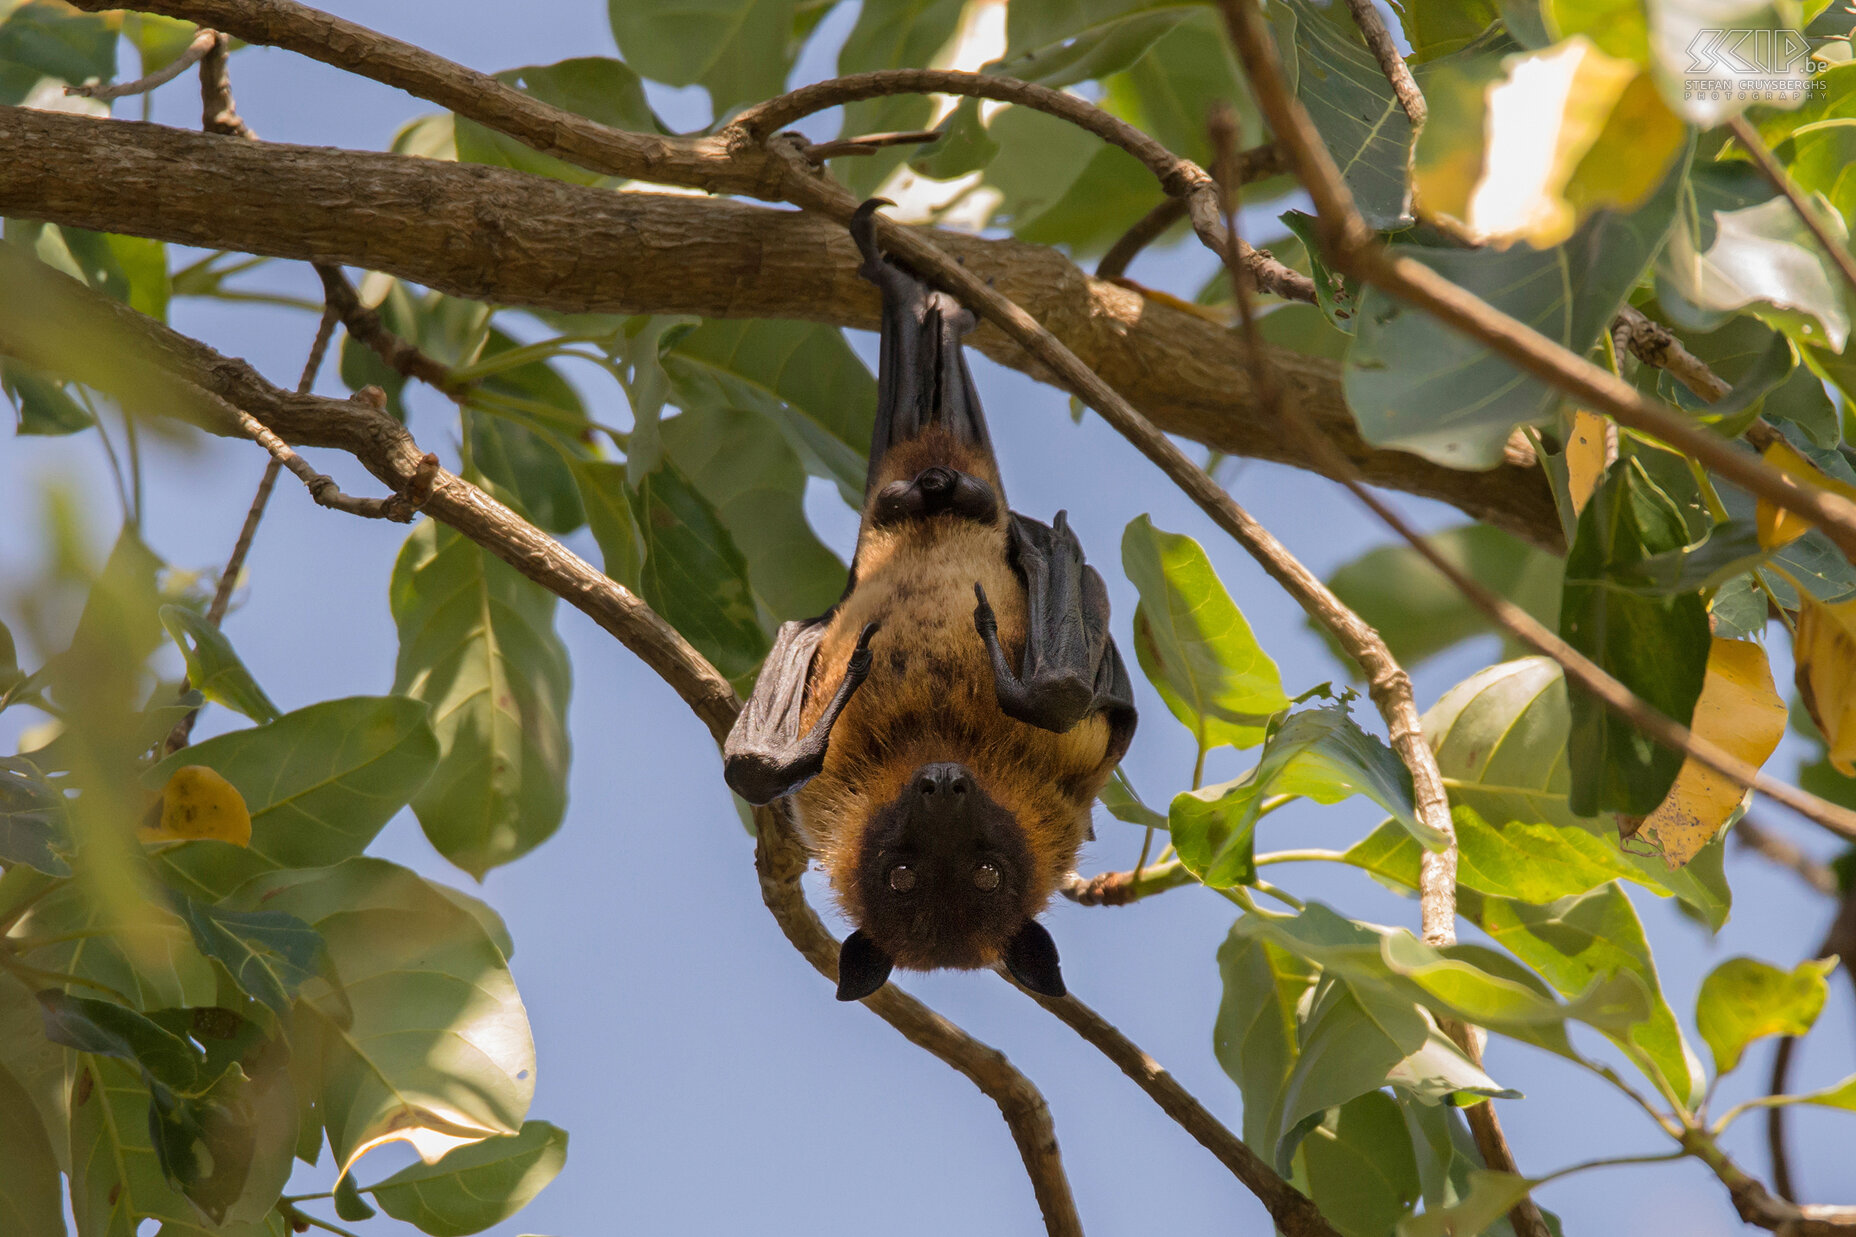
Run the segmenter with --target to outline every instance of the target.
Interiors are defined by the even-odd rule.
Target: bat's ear
[[[1007,944],[1004,956],[1005,965],[1013,978],[1026,988],[1040,995],[1053,998],[1060,998],[1067,994],[1060,970],[1058,954],[1054,941],[1046,929],[1035,920],[1027,920]]]
[[[837,999],[841,1001],[860,1000],[873,994],[886,982],[893,964],[888,954],[860,929],[851,933],[843,942],[840,953]]]

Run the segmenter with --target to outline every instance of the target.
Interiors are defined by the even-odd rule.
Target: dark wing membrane
[[[862,203],[849,228],[864,257],[859,273],[882,290],[878,407],[874,424],[867,490],[874,484],[888,449],[917,436],[930,426],[943,425],[959,441],[981,448],[990,456],[992,449],[983,411],[961,347],[961,339],[976,326],[975,316],[947,293],[936,291],[906,268],[882,253],[875,238],[874,213],[881,199]]]
[[[1137,722],[1131,680],[1108,630],[1109,608],[1106,587],[1099,573],[1085,563],[1080,544],[1067,524],[1066,512],[1058,512],[1053,526],[1013,513],[1010,518],[1010,561],[1027,589],[1026,644],[1018,673],[1014,674],[998,639],[984,595],[975,619],[992,657],[999,705],[1011,717],[1062,734],[1098,711],[1107,715],[1110,726],[1109,754],[1117,761],[1130,743]]]
[[[751,695],[724,743],[726,782],[746,801],[758,806],[791,794],[822,770],[833,725],[870,668],[869,643],[876,625],[866,626],[832,700],[808,732],[799,732],[813,659],[832,617],[828,614],[816,619],[783,623]]]

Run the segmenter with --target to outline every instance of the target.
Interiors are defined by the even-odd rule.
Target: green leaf
[[[1612,466],[1581,514],[1575,539],[1567,554],[1560,635],[1650,705],[1684,725],[1690,719],[1703,682],[1710,643],[1706,606],[1698,593],[1666,597],[1644,596],[1615,586],[1650,556],[1682,549],[1689,537],[1680,512],[1635,460],[1622,460]],[[1683,762],[1682,754],[1668,750],[1626,722],[1585,689],[1570,683],[1571,725],[1567,751],[1571,776],[1569,806],[1574,813],[1591,816],[1606,810],[1646,816],[1663,801]]]
[[[835,328],[800,322],[707,320],[674,338],[660,359],[680,408],[729,408],[759,412],[778,426],[811,474],[836,481],[850,505],[861,508],[877,389],[872,375]]]
[[[1329,805],[1359,793],[1368,796],[1434,849],[1442,849],[1447,840],[1417,820],[1407,770],[1384,743],[1363,731],[1351,717],[1347,704],[1342,702],[1294,712],[1272,724],[1257,766],[1236,780],[1176,795],[1169,810],[1169,828],[1181,861],[1205,884],[1221,888],[1255,881],[1254,832],[1264,799],[1275,794],[1301,795]]]
[[[1841,352],[1849,335],[1850,321],[1837,271],[1783,196],[1773,196],[1770,185],[1747,164],[1735,162],[1698,164],[1680,195],[1675,227],[1655,266],[1658,301],[1679,326],[1712,327],[1711,315],[1759,304],[1802,315],[1809,341]]]
[[[1198,737],[1201,746],[1254,746],[1264,738],[1269,718],[1289,705],[1276,665],[1261,649],[1245,619],[1214,572],[1203,549],[1193,538],[1156,529],[1146,515],[1129,523],[1122,544],[1123,566],[1142,597],[1133,622],[1138,662],[1174,715]]]
[[[1636,1054],[1663,1078],[1664,1090],[1686,1106],[1699,1098],[1705,1079],[1660,988],[1656,967],[1641,924],[1628,897],[1616,883],[1540,906],[1504,898],[1459,895],[1459,911],[1563,993],[1572,997],[1621,972],[1633,973],[1641,981],[1650,1001],[1650,1016],[1613,1040]]]
[[[396,562],[390,587],[392,609],[400,640],[394,690],[430,705],[440,755],[432,775],[411,802],[429,841],[447,858],[479,879],[491,868],[518,858],[553,834],[564,815],[569,744],[565,719],[572,669],[552,622],[556,598],[455,530],[428,520],[412,532]]]
[[[1396,1229],[1397,1237],[1473,1237],[1499,1223],[1510,1209],[1536,1185],[1535,1181],[1509,1173],[1477,1168],[1468,1171],[1468,1194],[1452,1206],[1435,1209],[1428,1208],[1422,1214],[1400,1222]]]
[[[1295,91],[1340,169],[1355,202],[1371,227],[1392,228],[1410,219],[1408,173],[1413,135],[1412,126],[1377,61],[1354,30],[1330,20],[1305,0],[1285,0],[1285,12],[1294,16],[1293,40],[1285,40],[1283,26],[1276,27],[1279,48],[1285,57],[1299,60]]]
[[[609,0],[608,11],[612,30],[625,61],[644,76],[674,87],[702,85],[709,93],[717,120],[737,105],[779,95],[793,62],[794,0],[684,0],[677,4],[643,4],[630,0]]]
[[[586,520],[571,466],[586,451],[582,443],[588,431],[587,413],[576,390],[546,360],[538,360],[488,374],[481,382],[484,394],[518,401],[530,411],[521,418],[488,404],[472,408],[466,418],[472,446],[471,462],[495,485],[499,496],[509,498],[540,527],[558,534],[574,531]],[[493,363],[497,355],[517,348],[516,341],[499,330],[491,330],[478,363]]]
[[[1133,787],[1124,770],[1118,766],[1099,796],[1101,802],[1115,818],[1137,825],[1163,829],[1168,827],[1167,817],[1145,804]]]
[[[0,975],[0,1072],[6,1072],[18,1084],[25,1107],[16,1109],[10,1101],[0,1107],[7,1115],[20,1114],[17,1119],[35,1123],[60,1169],[68,1169],[68,1114],[70,1093],[65,1050],[44,1037],[42,1006],[23,982],[9,973]],[[15,1144],[11,1137],[0,1141],[0,1154]]]
[[[72,84],[110,80],[116,75],[117,16],[81,14],[54,0],[28,0],[0,19],[0,105],[19,105],[42,76],[52,76]]]
[[[645,476],[631,493],[634,516],[645,549],[639,592],[658,614],[675,627],[729,679],[742,679],[753,671],[771,646],[758,618],[745,561],[713,507],[693,487],[671,461],[666,460]]]
[[[38,1237],[63,1237],[66,1232],[59,1166],[29,1093],[4,1065],[0,1063],[0,1231]]]
[[[838,53],[837,74],[842,76],[860,72],[926,66],[956,34],[965,0],[863,0],[855,24]],[[934,100],[927,95],[900,95],[846,104],[840,136],[925,129],[934,114]],[[865,157],[840,160],[832,168],[855,194],[863,197],[873,191],[910,154],[906,148],[890,148]]]
[[[1006,199],[995,218],[1010,214],[1015,236],[1030,243],[1066,247],[1074,255],[1103,253],[1155,204],[1152,173],[1125,151],[1097,143],[1061,194],[1040,189]],[[996,186],[1015,153],[1009,147],[990,169],[990,178]],[[1037,112],[1040,122],[1052,119]]]
[[[332,992],[319,980],[308,986],[298,1016],[315,1024],[323,1044],[319,1077],[323,1120],[341,1173],[381,1141],[404,1139],[428,1158],[477,1139],[518,1133],[533,1094],[535,1058],[528,1022],[503,955],[478,920],[435,887],[397,864],[363,857],[324,869],[266,874],[240,888],[236,904],[294,915],[322,934],[341,989]]]
[[[638,132],[660,132],[662,127],[646,99],[641,79],[631,66],[607,57],[581,57],[546,65],[521,67],[495,74],[499,81],[537,99],[611,127]],[[453,125],[458,161],[501,166],[582,185],[611,183],[612,179],[551,155],[541,153],[512,138],[459,115]]]
[[[526,1121],[519,1134],[487,1139],[452,1151],[434,1165],[414,1164],[368,1189],[386,1213],[437,1237],[463,1237],[480,1231],[518,1212],[557,1175],[566,1161],[568,1133],[543,1121]]]
[[[572,465],[590,530],[601,550],[604,571],[612,579],[634,591],[639,589],[644,550],[629,496],[626,464],[605,461],[575,460]]]
[[[159,619],[180,648],[187,665],[190,685],[208,699],[221,704],[259,723],[275,722],[281,714],[252,677],[220,629],[187,607],[170,605],[160,608]]]
[[[1364,437],[1374,445],[1407,450],[1454,468],[1491,468],[1500,462],[1508,435],[1518,426],[1541,422],[1553,414],[1562,400],[1557,391],[1427,314],[1369,286],[1361,293],[1355,335],[1343,376],[1346,395]],[[1684,156],[1645,205],[1628,215],[1599,211],[1564,244],[1544,251],[1518,244],[1508,249],[1445,249],[1399,244],[1394,251],[1418,261],[1573,351],[1581,354],[1596,341],[1666,236],[1689,161]]]
[[[1026,4],[1007,9],[1007,47],[1004,59],[987,66],[987,71],[1059,87],[1112,74],[1135,62],[1153,43],[1193,13],[1196,6],[1171,0],[1060,0],[1056,3]]]
[[[179,912],[201,953],[221,963],[241,990],[270,1008],[281,1018],[287,1018],[293,1001],[301,986],[316,975],[324,944],[315,931],[296,917],[271,911],[237,911],[209,905],[184,896],[175,898]]]
[[[1223,1069],[1239,1087],[1243,1096],[1243,1139],[1254,1147],[1271,1146],[1282,1123],[1282,1091],[1300,1052],[1297,1011],[1316,978],[1316,968],[1294,954],[1267,941],[1231,931],[1216,955],[1224,988],[1214,1030],[1214,1051]]]
[[[1488,823],[1472,807],[1460,806],[1452,810],[1459,846],[1459,883],[1476,891],[1541,905],[1566,896],[1588,892],[1615,879],[1636,880],[1641,878],[1622,850],[1585,830],[1568,830],[1548,823],[1513,820],[1498,827]]]
[[[91,981],[121,996],[142,1011],[216,1005],[219,987],[210,962],[195,947],[183,922],[157,905],[142,906],[127,924],[119,908],[106,907],[85,881],[60,884],[35,903],[25,923],[28,935],[61,939],[23,954],[30,966]]]
[[[133,1064],[163,1086],[184,1094],[201,1094],[217,1080],[206,1076],[205,1053],[191,1042],[140,1013],[106,1001],[75,997],[53,989],[37,994],[43,1013],[43,1030],[48,1039],[82,1053],[106,1056]]]
[[[214,768],[240,792],[252,817],[252,840],[247,850],[216,842],[186,842],[162,852],[161,865],[170,881],[208,901],[216,901],[249,875],[275,867],[315,867],[357,855],[430,778],[439,753],[424,703],[403,697],[354,697],[312,705],[267,724],[205,740],[174,754],[149,773],[144,784],[158,788],[181,765],[196,764]]]
[[[69,877],[72,871],[65,857],[73,850],[63,796],[47,784],[33,763],[25,757],[0,758],[0,865],[23,864],[52,877]]]
[[[67,392],[67,382],[46,377],[8,357],[0,362],[0,388],[13,403],[16,414],[16,432],[22,436],[33,435],[53,436],[71,434],[87,428],[95,423],[91,413]]]
[[[1163,143],[1169,150],[1209,167],[1213,156],[1206,120],[1214,103],[1227,103],[1238,109],[1240,131],[1247,143],[1261,136],[1261,128],[1218,13],[1201,7],[1162,35],[1132,65],[1104,81],[1106,107]],[[1257,194],[1256,188],[1246,187],[1247,199]]]
[[[1405,0],[1395,9],[1411,53],[1408,59],[1415,63],[1422,63],[1459,50],[1475,41],[1501,17],[1500,6],[1488,0]]]
[[[1327,582],[1338,598],[1378,630],[1399,662],[1409,668],[1466,640],[1498,629],[1413,548],[1402,544],[1376,548],[1340,567]],[[1559,610],[1562,560],[1489,525],[1469,524],[1428,535],[1425,542],[1448,562],[1495,593],[1514,603],[1550,627],[1556,624]]]
[[[1300,243],[1306,253],[1317,300],[1317,306],[1332,326],[1346,335],[1355,334],[1361,286],[1358,281],[1328,267],[1320,255],[1320,241],[1315,217],[1292,209],[1278,217]]]
[[[804,513],[806,473],[774,424],[756,413],[696,407],[660,424],[664,452],[697,490],[711,504],[745,559],[749,582],[758,605],[776,621],[811,618],[831,608],[843,593],[847,568],[814,534]]]
[[[1346,1237],[1383,1237],[1416,1206],[1421,1189],[1411,1141],[1399,1103],[1383,1091],[1370,1091],[1331,1111],[1301,1144],[1310,1195],[1333,1227]]]
[[[1750,958],[1736,957],[1719,964],[1703,981],[1697,999],[1697,1028],[1712,1053],[1717,1073],[1724,1074],[1736,1068],[1748,1043],[1770,1035],[1802,1036],[1810,1030],[1827,999],[1827,974],[1836,967],[1836,959],[1807,960],[1788,972]]]
[[[1489,667],[1452,688],[1423,716],[1425,734],[1434,749],[1452,804],[1474,810],[1481,819],[1501,829],[1513,822],[1551,825],[1563,831],[1582,830],[1596,836],[1608,848],[1616,845],[1616,826],[1611,819],[1574,815],[1568,800],[1570,777],[1565,758],[1570,725],[1570,711],[1559,665],[1545,657],[1530,657]],[[1622,853],[1637,881],[1662,896],[1676,896],[1697,910],[1714,929],[1725,922],[1732,899],[1722,874],[1723,846],[1717,839],[1686,867],[1670,870],[1660,857]]]

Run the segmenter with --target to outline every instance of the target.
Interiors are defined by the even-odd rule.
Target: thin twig
[[[1814,858],[1787,838],[1747,815],[1731,829],[1731,836],[1737,844],[1790,871],[1816,892],[1828,895],[1838,893],[1837,877],[1830,867]]]
[[[202,127],[209,132],[255,140],[257,135],[238,115],[231,93],[229,75],[229,35],[217,31],[214,40],[201,62],[200,76],[203,118]]]
[[[1775,158],[1756,129],[1742,113],[1728,122],[1729,129],[1771,184],[1786,197],[1801,220],[1836,265],[1852,292],[1856,292],[1856,256],[1833,236],[1813,204],[1797,186]]]
[[[1337,1233],[1313,1201],[1299,1191],[1218,1120],[1150,1056],[1094,1010],[1073,996],[1055,999],[1033,995],[1033,999],[1104,1054],[1160,1106],[1162,1110],[1211,1153],[1258,1199],[1270,1214],[1278,1230],[1289,1237],[1337,1237]]]
[[[1262,112],[1315,205],[1322,248],[1331,266],[1416,306],[1592,410],[1608,414],[1624,426],[1655,437],[1699,461],[1724,478],[1820,527],[1846,556],[1856,562],[1856,502],[1797,483],[1766,462],[1649,398],[1608,370],[1595,365],[1492,306],[1415,259],[1388,251],[1359,213],[1335,164],[1302,106],[1288,89],[1280,59],[1254,0],[1220,0],[1228,29]]]
[[[449,367],[427,354],[386,327],[376,311],[363,305],[357,292],[339,266],[319,262],[311,264],[322,283],[327,303],[332,306],[351,336],[375,352],[387,365],[403,375],[415,378],[454,398],[458,394]]]
[[[1731,386],[1712,371],[1708,365],[1689,351],[1673,333],[1632,306],[1626,305],[1619,310],[1611,326],[1620,350],[1626,349],[1644,363],[1667,371],[1698,397],[1709,403],[1717,402],[1731,393]]]
[[[1166,197],[1119,238],[1099,262],[1095,274],[1100,279],[1114,279],[1122,277],[1137,255],[1174,224],[1187,217],[1187,204],[1182,198]],[[1288,169],[1279,147],[1273,141],[1244,151],[1238,156],[1235,174],[1242,185],[1286,173]],[[1283,295],[1296,299],[1303,299],[1284,290]],[[1312,304],[1313,288],[1311,282],[1308,291]]]
[[[1779,1233],[1784,1237],[1847,1237],[1856,1232],[1856,1206],[1798,1205],[1777,1197],[1762,1183],[1746,1173],[1725,1154],[1706,1131],[1690,1128],[1684,1132],[1680,1140],[1685,1150],[1706,1165],[1727,1188],[1735,1209],[1745,1222]]]
[[[240,425],[257,442],[268,450],[274,459],[300,479],[318,504],[364,518],[384,519],[401,523],[410,523],[421,504],[409,491],[407,495],[395,494],[385,498],[364,498],[349,495],[340,490],[333,478],[318,472],[288,445],[258,420],[242,410],[236,410]],[[437,479],[438,457],[434,454],[428,454],[430,480]]]
[[[1409,120],[1414,133],[1425,125],[1428,114],[1427,104],[1398,48],[1372,0],[1347,0],[1348,7],[1369,48],[1373,53]]]
[[[831,158],[847,156],[873,156],[879,149],[901,145],[922,145],[937,142],[943,135],[937,130],[906,131],[874,133],[816,143],[808,143],[804,152],[809,161],[819,166]]]
[[[200,30],[177,58],[153,73],[138,79],[109,86],[67,85],[64,92],[68,96],[80,96],[106,101],[147,93],[177,78],[206,55],[218,37],[213,30]]]
[[[1772,1190],[1782,1199],[1795,1203],[1797,1194],[1792,1173],[1786,1135],[1785,1106],[1776,1104],[1766,1112],[1767,1145],[1772,1167]],[[1768,1094],[1775,1097],[1787,1094],[1790,1068],[1799,1037],[1786,1035],[1777,1040],[1769,1081]]]

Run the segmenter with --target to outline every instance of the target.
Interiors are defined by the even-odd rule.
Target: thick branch
[[[185,243],[380,270],[450,293],[510,305],[544,306],[568,312],[657,312],[733,318],[801,318],[870,330],[877,324],[877,298],[855,272],[858,256],[840,228],[803,215],[712,199],[589,189],[503,170],[389,155],[225,140],[156,126],[0,108],[0,145],[10,160],[0,184],[0,213]],[[937,230],[933,242],[1043,322],[1092,369],[1117,388],[1134,392],[1159,427],[1233,454],[1314,467],[1304,451],[1258,412],[1240,342],[1215,325],[1085,274],[1051,249]],[[1558,549],[1560,528],[1548,487],[1525,446],[1512,447],[1509,464],[1485,473],[1459,472],[1401,452],[1374,450],[1358,437],[1333,363],[1270,346],[1266,351],[1287,409],[1323,428],[1367,481],[1444,501],[1538,544]],[[973,343],[996,360],[1048,380],[1045,368],[995,329],[982,328]]]

